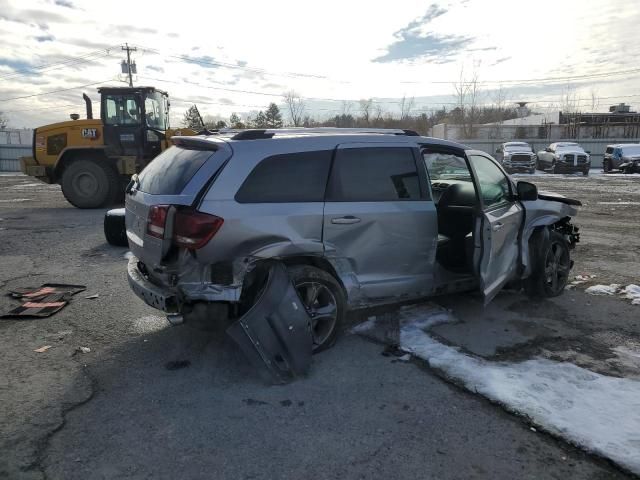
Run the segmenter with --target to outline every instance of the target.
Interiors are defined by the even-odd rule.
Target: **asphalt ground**
[[[609,463],[541,432],[534,432],[525,419],[504,412],[501,408],[446,381],[417,361],[406,362],[382,354],[385,347],[345,332],[334,348],[316,356],[308,377],[284,386],[267,385],[226,337],[181,326],[174,328],[130,291],[126,279],[126,249],[107,246],[102,233],[103,210],[77,210],[66,203],[57,186],[48,186],[20,176],[0,176],[0,290],[55,282],[87,285],[64,309],[50,318],[0,321],[0,478],[20,479],[185,478],[402,478],[607,479],[628,477]],[[583,227],[583,240],[575,252],[575,273],[595,273],[598,283],[637,281],[639,244],[636,212],[598,201],[640,202],[640,184],[637,179],[535,177],[536,183],[587,202],[576,222]],[[509,291],[497,299],[494,315],[518,305],[520,316],[559,322],[566,316],[595,328],[602,324],[627,336],[636,335],[637,312],[624,300],[588,296],[580,291],[572,291],[537,308],[521,295]],[[445,299],[463,310],[476,308],[477,298],[463,296]],[[6,311],[19,303],[2,294],[0,311]],[[52,347],[41,354],[33,351],[48,344]],[[91,348],[89,353],[75,353],[80,346]]]

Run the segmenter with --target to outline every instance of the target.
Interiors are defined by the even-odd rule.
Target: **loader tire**
[[[117,197],[121,184],[119,175],[114,168],[103,161],[91,159],[75,160],[64,170],[61,183],[63,195],[75,207],[84,209],[99,208],[111,205]]]
[[[109,210],[105,215],[104,220],[104,233],[107,241],[110,245],[128,247],[128,242],[126,234],[124,208],[120,209]]]

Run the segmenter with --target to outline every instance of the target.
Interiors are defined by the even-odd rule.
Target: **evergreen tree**
[[[182,122],[182,126],[186,128],[190,128],[195,130],[199,130],[203,127],[196,105],[192,105],[185,113]]]
[[[264,115],[265,119],[265,126],[268,128],[282,128],[283,124],[282,118],[279,109],[275,103],[270,103],[270,104],[266,111]]]
[[[265,113],[263,111],[259,111],[255,119],[252,123],[253,123],[253,127],[258,128],[266,128],[267,126],[267,122]]]
[[[241,121],[240,117],[235,113],[232,113],[229,119],[229,124],[230,128],[238,129],[242,129],[245,128],[245,124]]]

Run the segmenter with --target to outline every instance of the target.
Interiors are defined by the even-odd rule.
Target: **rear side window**
[[[139,176],[139,184],[138,189],[143,192],[151,194],[170,195],[177,195],[181,193],[184,188],[194,175],[202,166],[215,152],[208,150],[194,150],[173,146],[162,153],[149,163],[144,169]]]
[[[418,173],[415,160],[411,148],[399,147],[369,147],[365,148],[355,148],[339,149],[336,154],[326,201],[368,202],[381,201],[422,200]]]
[[[235,197],[236,201],[240,203],[276,203],[299,202],[320,202],[324,200],[325,190],[331,162],[332,151],[314,151],[310,152],[300,152],[276,155],[263,159],[251,172],[240,188]]]

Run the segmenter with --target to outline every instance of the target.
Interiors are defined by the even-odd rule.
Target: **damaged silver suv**
[[[346,310],[448,293],[479,290],[488,302],[507,283],[522,283],[529,293],[540,296],[558,296],[566,286],[571,265],[570,250],[578,240],[577,228],[569,222],[580,202],[557,195],[538,193],[534,184],[513,181],[490,155],[452,142],[419,136],[412,131],[364,129],[281,129],[218,133],[206,136],[174,138],[175,146],[162,153],[131,181],[126,194],[126,233],[133,256],[128,263],[128,278],[133,291],[149,305],[178,317],[204,305],[212,308],[210,322],[223,321],[221,314],[232,319],[248,314],[268,282],[269,272],[276,264],[287,273],[310,320],[314,352],[332,346]]]

